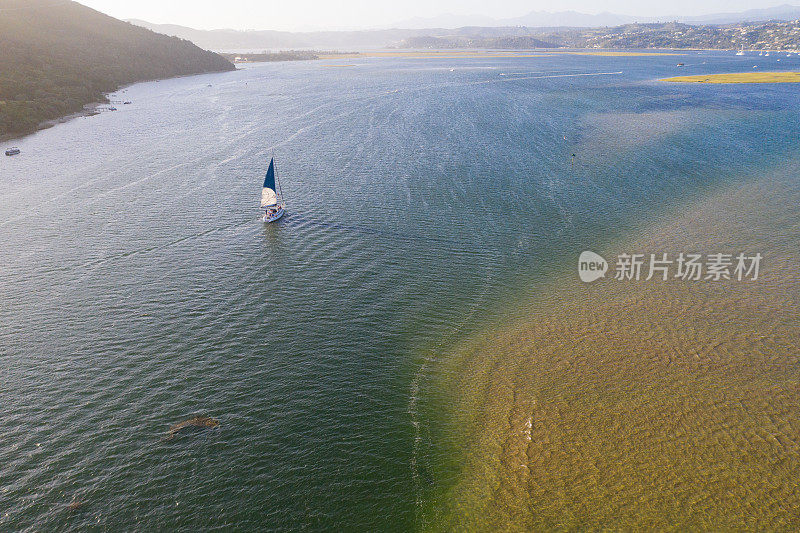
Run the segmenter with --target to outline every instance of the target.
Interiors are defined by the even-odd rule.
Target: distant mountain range
[[[728,24],[748,22],[771,21],[792,21],[800,19],[800,6],[793,6],[786,4],[784,5],[761,9],[753,9],[738,13],[725,13],[693,17],[682,17],[677,19],[677,21],[691,24]]]
[[[512,27],[516,26],[533,27],[592,27],[615,26],[636,21],[643,18],[608,13],[588,14],[571,11],[553,12],[535,11],[520,17],[500,19],[478,16],[462,16],[446,14],[428,18],[417,17],[398,22],[392,27],[411,29],[439,28],[450,29],[468,26],[499,27]]]
[[[543,11],[534,11],[520,17],[499,19],[482,16],[465,16],[446,14],[428,18],[412,18],[396,23],[392,27],[411,29],[438,28],[451,29],[467,26],[506,27],[520,26],[536,28],[565,27],[597,27],[616,26],[630,23],[667,22],[675,21],[691,24],[725,24],[764,21],[788,21],[800,19],[800,6],[783,5],[775,7],[749,10],[737,13],[722,13],[699,16],[649,17],[623,15],[605,12],[597,14],[587,14],[574,11],[549,12]]]
[[[254,51],[284,49],[340,49],[344,48],[353,49],[381,48],[423,32],[425,30],[402,30],[396,29],[382,30],[293,32],[270,30],[250,30],[246,31],[226,29],[212,30],[199,30],[183,26],[164,24],[155,24],[140,20],[133,19],[128,21],[132,24],[146,28],[156,32],[189,40],[204,49],[218,51]]]
[[[536,11],[521,17],[504,19],[496,19],[480,16],[443,15],[432,18],[415,18],[400,22],[392,28],[369,30],[341,31],[291,32],[273,30],[245,31],[227,29],[211,30],[198,30],[178,25],[154,24],[140,20],[130,20],[131,23],[161,33],[186,39],[205,49],[220,51],[254,51],[284,49],[364,49],[403,45],[416,39],[435,37],[486,39],[526,38],[543,32],[535,32],[530,29],[559,28],[591,28],[619,26],[636,22],[641,23],[665,22],[665,17],[658,18],[638,17],[608,13],[586,14],[573,11],[551,12]],[[692,17],[675,17],[672,21],[698,25],[729,24],[762,21],[788,21],[800,19],[800,6],[783,5],[764,9],[755,9],[737,13],[725,13]]]

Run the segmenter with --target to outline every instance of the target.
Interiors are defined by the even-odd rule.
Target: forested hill
[[[80,111],[86,103],[105,100],[104,93],[115,91],[119,86],[140,81],[206,72],[233,70],[235,65],[215,53],[203,50],[188,41],[160,34],[113,18],[72,1],[36,0],[0,0],[0,137],[33,132],[41,122]]]

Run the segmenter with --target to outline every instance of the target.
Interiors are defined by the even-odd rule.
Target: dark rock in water
[[[219,425],[219,421],[210,417],[198,416],[173,425],[170,429],[168,435],[164,440],[170,440],[176,437],[180,433],[192,429],[196,429],[217,428]]]
[[[66,507],[70,511],[77,511],[83,509],[86,503],[85,501],[78,498],[74,498],[71,503]]]

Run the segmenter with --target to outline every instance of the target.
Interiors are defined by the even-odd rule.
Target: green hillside
[[[71,1],[35,0],[0,0],[0,137],[30,133],[43,121],[57,118],[81,110],[86,103],[105,100],[104,93],[113,91],[122,85],[140,81],[206,72],[231,70],[235,68],[229,61],[214,53],[203,50],[188,41],[166,36],[123,22]]]

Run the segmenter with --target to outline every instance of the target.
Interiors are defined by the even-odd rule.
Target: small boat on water
[[[738,56],[744,56],[744,48],[743,44],[741,48],[736,54]]]
[[[275,161],[273,156],[268,167],[262,189],[261,202],[261,208],[264,209],[263,222],[268,223],[276,221],[284,215],[284,205],[279,182],[277,177]]]
[[[6,150],[5,151],[5,155],[8,156],[13,156],[21,153],[20,149],[16,147],[13,147]]]

